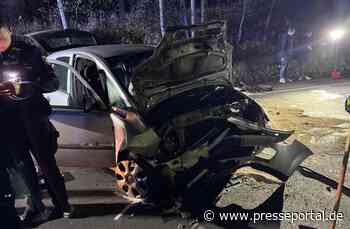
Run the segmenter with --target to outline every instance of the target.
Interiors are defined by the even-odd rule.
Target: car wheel
[[[136,201],[136,202],[145,200],[149,193],[149,178],[144,170],[133,160],[121,160],[117,165],[115,170],[116,180],[116,187],[118,192],[122,197],[127,199],[131,201]]]

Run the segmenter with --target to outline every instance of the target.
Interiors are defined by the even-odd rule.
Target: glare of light
[[[15,81],[19,80],[19,72],[11,71],[7,71],[9,72],[4,72],[5,80],[8,81]]]
[[[332,40],[330,41],[336,42],[340,40],[344,37],[345,34],[345,30],[340,28],[336,28],[338,29],[335,29],[331,31],[330,30],[329,37]]]

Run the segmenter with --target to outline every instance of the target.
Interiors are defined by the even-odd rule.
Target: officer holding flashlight
[[[36,174],[28,151],[30,150],[37,162],[48,184],[50,193],[55,209],[55,217],[70,217],[73,211],[68,201],[65,185],[54,156],[57,149],[57,141],[58,133],[50,122],[48,118],[51,112],[51,108],[47,100],[44,98],[43,93],[51,92],[57,90],[58,86],[58,81],[50,66],[45,63],[41,56],[40,50],[21,41],[12,36],[8,23],[4,20],[0,20],[0,72],[3,76],[7,75],[10,78],[5,82],[0,83],[0,109],[5,109],[16,114],[11,118],[16,118],[21,125],[18,129],[23,128],[22,136],[17,137],[18,145],[28,146],[27,150],[23,147],[13,147],[16,155],[22,163],[21,173],[26,175],[25,180],[30,191],[33,205],[33,209],[29,209],[34,213],[43,212],[44,207],[40,199],[40,191]],[[22,80],[33,82],[33,84],[38,86],[32,91],[29,99],[18,102],[11,101],[11,96],[15,96],[18,91],[13,80],[17,81],[16,77]]]

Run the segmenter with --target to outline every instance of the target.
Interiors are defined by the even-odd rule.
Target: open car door
[[[114,147],[114,135],[113,126],[109,110],[106,105],[89,84],[75,69],[68,64],[57,60],[48,60],[46,61],[54,67],[67,68],[68,80],[70,80],[66,92],[58,91],[51,93],[45,94],[53,108],[53,112],[50,119],[60,134],[58,141],[59,146],[58,151],[56,156],[59,166],[76,167],[95,167],[100,168],[113,166],[115,162]],[[62,93],[66,93],[65,97],[67,98],[66,103],[62,103]]]

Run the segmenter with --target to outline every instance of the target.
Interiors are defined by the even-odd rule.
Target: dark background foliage
[[[349,2],[344,0],[214,0],[207,0],[205,16],[205,21],[218,20],[227,20],[228,40],[234,47],[234,72],[236,76],[247,82],[261,82],[268,81],[277,76],[276,55],[279,50],[279,36],[287,21],[296,27],[296,37],[294,42],[296,47],[304,45],[299,35],[309,31],[313,31],[315,43],[319,44],[324,36],[324,30],[334,24],[341,18],[342,22],[344,17],[349,10]],[[161,37],[159,23],[159,0],[63,0],[65,13],[70,27],[94,32],[100,43],[142,43],[157,44]],[[31,32],[46,29],[56,29],[61,28],[61,24],[56,0],[0,0],[0,14],[9,18],[13,24],[16,32],[21,33]],[[190,9],[190,0],[164,0],[164,19],[166,26],[183,24],[185,15],[188,24],[191,20]],[[316,76],[327,74],[332,67],[333,55],[328,46],[315,45],[312,64],[307,71]],[[297,62],[290,61],[289,74],[296,75],[300,68]],[[201,0],[196,0],[198,24],[200,21],[200,8]],[[341,66],[347,69],[347,59],[341,59]],[[244,9],[245,15],[240,37],[240,26]]]

